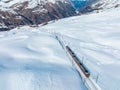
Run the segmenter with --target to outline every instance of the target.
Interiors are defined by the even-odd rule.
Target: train
[[[89,70],[86,68],[86,67],[79,59],[71,49],[69,46],[66,46],[66,50],[68,51],[72,58],[82,71],[84,75],[88,78],[89,78],[90,74]]]

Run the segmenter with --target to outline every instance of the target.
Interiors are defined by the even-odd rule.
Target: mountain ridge
[[[76,12],[74,8],[69,1],[65,0],[66,1],[62,0],[63,1],[59,0],[45,0],[47,1],[41,0],[38,2],[36,1],[33,5],[32,2],[33,0],[30,1],[30,2],[26,0],[27,1],[22,1],[18,3],[15,3],[11,5],[7,5],[10,7],[2,7],[0,10],[1,14],[0,12],[0,23],[2,23],[2,25],[7,25],[5,26],[9,28],[5,30],[7,30],[15,27],[21,25],[28,25],[39,24],[50,21],[51,20],[53,20],[67,17],[72,16],[76,14]],[[31,3],[33,6],[30,7]],[[8,3],[10,3],[9,1]]]
[[[81,14],[92,12],[97,10],[98,13],[100,9],[101,10],[104,10],[112,8],[115,8],[120,6],[120,0],[89,0],[85,2],[86,1],[74,0],[35,0],[37,1],[31,0],[1,0],[0,3],[0,31],[3,31],[12,29],[18,26],[25,25],[37,25],[43,23],[47,23],[48,21],[62,19],[60,18],[64,18]],[[76,5],[77,3],[77,7]]]

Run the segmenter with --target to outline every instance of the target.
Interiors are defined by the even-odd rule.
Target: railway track
[[[86,67],[77,56],[71,48],[67,45],[65,45],[63,41],[56,35],[55,36],[56,39],[62,47],[68,55],[69,57],[72,61],[76,69],[79,73],[81,76],[82,80],[88,89],[89,90],[101,90],[101,88],[99,86],[93,79],[90,75],[90,73],[88,69]]]
[[[69,53],[74,61],[77,65],[82,71],[84,75],[88,78],[90,75],[90,73],[87,69],[82,62],[81,63],[79,59],[71,49],[69,46],[66,46],[66,49]]]

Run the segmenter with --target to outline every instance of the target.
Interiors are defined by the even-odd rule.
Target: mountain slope
[[[83,59],[84,58],[83,62],[87,67],[90,70],[92,77],[96,79],[98,77],[97,83],[99,84],[102,89],[103,90],[119,90],[120,86],[120,78],[119,76],[120,72],[119,68],[120,68],[120,30],[120,7],[116,8],[113,8],[108,10],[106,9],[105,11],[98,13],[96,13],[85,15],[73,17],[66,19],[57,21],[56,23],[52,23],[48,25],[42,27],[42,29],[46,31],[51,32],[59,33],[64,42],[67,44],[74,50],[78,57]]]
[[[9,28],[7,29],[10,29],[20,25],[30,25],[44,23],[49,21],[52,20],[63,18],[75,15],[76,13],[75,9],[74,8],[69,1],[65,0],[61,1],[62,0],[35,0],[37,1],[31,0],[14,0],[6,1],[2,0],[1,2],[0,0],[0,6],[1,4],[0,11],[0,23],[3,24]]]
[[[119,2],[114,3],[116,4],[111,3],[114,1],[109,0],[110,2],[105,1],[101,1],[105,3],[97,7],[98,11],[101,8],[102,12],[79,16],[71,17],[72,18],[63,19],[53,22],[55,23],[48,22],[48,24],[44,26],[39,25],[39,27],[28,27],[30,26],[19,27],[7,32],[0,32],[0,89],[3,90],[87,90],[73,64],[69,60],[69,59],[57,40],[55,38],[54,33],[58,34],[63,41],[72,48],[72,49],[83,62],[90,72],[92,77],[96,80],[98,85],[104,90],[119,90],[120,86],[120,69],[119,71],[120,65],[120,11],[120,7],[115,7]],[[22,20],[18,23],[30,24],[34,22],[29,18],[23,15],[24,8],[20,8],[22,4],[27,10],[31,10],[31,8],[28,8],[28,2],[22,2],[13,5],[9,8],[1,8],[0,16],[3,20],[1,21],[0,28],[7,29],[7,24],[11,23],[9,21],[9,17],[13,17],[17,16],[17,20],[18,19]],[[49,5],[53,4],[52,6],[57,4],[49,3]],[[46,7],[48,6],[48,3],[45,3]],[[99,2],[95,6],[101,3]],[[18,15],[22,13],[22,16]],[[60,5],[61,1],[58,5],[62,6]],[[34,7],[35,9],[38,7]],[[14,20],[16,19],[11,19]]]
[[[105,9],[103,10],[107,9],[116,8],[120,6],[120,0],[100,0],[95,4],[93,6],[94,8]]]
[[[1,32],[0,35],[0,43],[1,41],[0,48],[0,89],[3,90],[87,90],[82,81],[79,75],[76,70],[73,66],[69,59],[57,40],[55,39],[54,35],[44,32],[39,30],[39,28],[33,28],[26,26],[25,27],[17,28],[13,30],[6,32]]]
[[[76,70],[72,64],[64,51],[55,38],[54,33],[57,33],[62,39],[65,43],[69,45],[79,58],[83,59],[83,63],[84,63],[91,73],[91,76],[97,80],[98,85],[104,90],[116,90],[120,88],[120,76],[119,78],[120,70],[119,72],[120,64],[120,41],[119,43],[120,37],[120,15],[119,17],[120,11],[120,7],[111,9],[98,13],[94,13],[87,15],[77,16],[65,19],[58,20],[53,23],[50,22],[46,25],[32,28],[28,26],[20,27],[16,28],[13,30],[6,32],[0,32],[0,43],[1,41],[0,48],[0,88],[3,90],[41,90],[45,89],[48,90],[86,90],[86,88],[81,80],[81,79]]]

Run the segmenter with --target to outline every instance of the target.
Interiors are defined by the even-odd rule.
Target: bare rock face
[[[6,10],[2,9],[0,9],[0,23],[1,23],[8,27],[8,29],[11,29],[16,27],[20,25],[28,25],[39,24],[47,22],[51,20],[53,20],[67,17],[71,16],[76,15],[76,12],[74,8],[71,4],[71,3],[68,2],[56,1],[56,3],[49,2],[43,3],[37,3],[37,5],[31,8],[30,6],[29,8],[29,1],[25,1],[21,3],[16,3],[12,5],[8,8]]]

